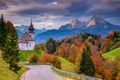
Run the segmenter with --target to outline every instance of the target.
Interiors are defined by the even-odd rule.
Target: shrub
[[[53,66],[59,69],[61,69],[61,63],[58,57],[56,56],[53,57],[53,63],[52,61]]]
[[[56,56],[55,56],[48,54],[44,54],[41,59],[41,62],[45,62],[43,63],[47,62],[53,64],[54,67],[61,69],[61,63],[58,57]]]
[[[28,59],[29,63],[37,63],[39,61],[39,57],[38,54],[30,54],[32,55],[28,56]]]
[[[44,62],[52,63],[53,61],[53,56],[49,54],[44,54],[41,58],[42,59],[39,61]]]

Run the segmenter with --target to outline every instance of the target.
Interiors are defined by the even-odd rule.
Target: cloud
[[[1,1],[0,2],[0,10],[3,10],[8,8],[7,4]]]
[[[41,20],[36,18],[32,21],[35,21],[34,23],[35,27],[39,29],[40,28],[54,29],[57,29],[63,24],[69,23],[73,18],[69,17],[65,17],[61,15],[57,16],[59,15],[52,15],[48,14],[47,16],[45,15],[43,16],[47,18],[44,18],[44,21],[42,18],[42,21],[38,21]],[[36,21],[37,20],[37,23]]]
[[[120,1],[118,0],[101,0],[99,1],[95,2],[97,3],[92,4],[92,7],[87,11],[90,12],[113,12],[111,11],[115,12],[117,11],[115,10],[120,10]],[[118,11],[116,12],[120,12],[120,11]]]
[[[30,23],[30,19],[32,18],[36,27],[36,28],[40,28],[45,27],[50,29],[53,28],[57,28],[71,21],[75,18],[79,18],[81,22],[82,21],[88,21],[91,16],[96,13],[100,14],[101,15],[107,19],[110,18],[112,18],[108,20],[112,22],[113,19],[116,24],[117,21],[117,24],[120,20],[118,17],[120,16],[120,1],[118,0],[0,0],[0,14],[4,13],[6,20],[10,20],[14,22],[15,25],[21,25],[19,24],[29,25]]]
[[[88,3],[91,1],[87,0],[80,0],[82,1],[72,3],[70,7],[67,8],[67,9],[72,16],[76,15],[77,16],[81,16],[79,15],[83,16],[81,15],[86,14],[86,12],[89,8],[89,7],[92,5]]]

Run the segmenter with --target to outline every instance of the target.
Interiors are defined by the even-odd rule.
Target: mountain
[[[100,27],[105,28],[114,27],[116,26],[108,22],[101,17],[97,15],[94,15],[91,19],[87,24],[86,27]]]
[[[56,29],[48,30],[44,28],[42,29],[35,29],[35,40],[36,44],[42,43],[46,42],[49,38],[54,38],[52,39],[59,40],[64,39],[64,38],[78,35],[82,33],[86,33],[97,34],[103,35],[101,36],[104,37],[109,34],[110,31],[113,30],[118,31],[120,30],[120,26],[119,26],[112,24],[105,20],[101,17],[97,15],[95,15],[87,22],[82,22],[77,19],[74,20],[67,24],[63,25],[58,29]],[[29,32],[28,31],[29,26],[25,25],[20,25],[22,26],[16,26],[16,29],[18,33],[19,37],[21,37],[25,32]]]
[[[15,27],[18,33],[18,35],[19,37],[23,35],[24,33],[29,31],[29,26],[25,25],[20,25],[22,26],[17,26]],[[34,30],[35,34],[35,37],[40,33],[47,31],[47,29],[43,28],[41,29],[36,29]]]
[[[91,20],[87,22],[88,23],[84,22],[78,21],[78,19],[76,19],[72,21],[70,21],[72,22],[61,26],[59,29],[60,30],[73,29],[77,29],[81,28],[79,29],[84,28],[94,27],[101,28],[110,28],[119,27],[116,25],[112,24],[105,20],[100,16],[99,15],[95,15],[91,17],[93,18],[89,19]]]
[[[77,20],[79,19],[74,19],[76,20],[70,21],[72,22],[65,25],[63,25],[58,29],[60,30],[71,29],[84,28],[86,24],[86,22],[82,22]]]
[[[19,26],[15,26],[15,27],[17,31],[19,36],[22,36],[25,32],[29,32],[28,31],[29,26],[23,25]]]
[[[52,39],[59,40],[64,39],[64,38],[78,35],[82,33],[86,33],[97,34],[95,35],[100,34],[103,36],[101,37],[105,37],[108,33],[109,35],[109,31],[111,30],[103,29],[98,30],[97,28],[93,29],[93,28],[88,29],[90,28],[85,28],[83,29],[73,29],[59,30],[53,29],[55,30],[49,30],[45,32],[38,34],[35,39],[36,44],[42,43],[46,42],[49,38],[54,38]],[[119,30],[120,30],[120,29],[116,29]]]
[[[82,33],[86,33],[97,34],[102,35],[102,37],[106,37],[109,33],[111,30],[119,31],[120,30],[120,26],[115,25],[110,23],[99,16],[98,15],[94,15],[86,24],[86,22],[82,22],[78,21],[78,19],[73,20],[72,22],[61,26],[58,30],[56,29],[45,31],[47,32],[39,33],[35,38],[36,45],[37,44],[46,42],[49,38],[54,38],[52,39],[59,40],[64,39],[64,38],[78,35]]]

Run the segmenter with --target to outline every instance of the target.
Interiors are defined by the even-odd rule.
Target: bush
[[[58,57],[56,56],[55,56],[48,54],[44,54],[41,59],[40,61],[45,63],[45,62],[53,64],[54,67],[61,69],[61,63]]]
[[[44,62],[52,63],[53,61],[53,56],[49,54],[44,54],[41,58],[41,60],[39,61],[46,63]]]
[[[53,59],[53,63],[52,61],[53,66],[59,69],[61,69],[61,63],[58,57],[54,56]]]
[[[37,63],[39,61],[39,57],[38,54],[30,54],[32,55],[28,56],[28,59],[29,63]]]

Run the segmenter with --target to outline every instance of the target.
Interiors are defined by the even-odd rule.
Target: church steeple
[[[29,28],[29,32],[34,33],[34,28],[32,23],[32,19],[31,18],[31,23]]]

